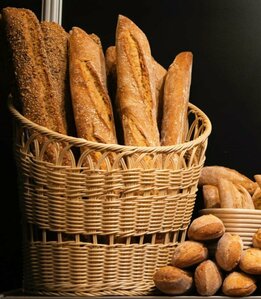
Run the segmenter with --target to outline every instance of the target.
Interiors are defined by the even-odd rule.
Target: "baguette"
[[[19,101],[19,105],[21,105],[22,114],[31,121],[37,124],[59,133],[66,134],[66,130],[57,99],[59,98],[51,72],[46,50],[44,38],[40,23],[35,14],[30,10],[21,8],[7,7],[2,10],[2,14],[5,24],[7,40],[9,43],[12,54],[12,58]],[[50,143],[46,148],[43,159],[49,162],[54,162],[57,158],[56,146]],[[45,137],[39,136],[36,138],[41,145],[45,142]]]
[[[70,32],[69,41],[69,62],[70,84],[73,110],[74,114],[77,136],[90,141],[109,144],[116,144],[117,140],[115,131],[112,107],[106,84],[106,72],[104,55],[102,55],[101,46],[97,36],[87,34],[85,31],[77,27],[73,27]],[[93,162],[97,163],[101,157],[101,153],[95,152],[92,155]]]
[[[187,134],[188,124],[187,112],[189,99],[191,80],[192,64],[193,56],[191,52],[182,52],[177,55],[172,63],[169,68],[165,79],[163,101],[163,115],[161,133],[161,143],[163,146],[168,145],[173,145],[178,144],[184,142]]]
[[[41,21],[41,27],[43,34],[47,56],[49,63],[51,74],[53,79],[53,83],[57,92],[57,95],[55,99],[57,103],[57,107],[62,120],[61,124],[62,126],[61,131],[68,132],[67,120],[66,113],[66,106],[68,111],[69,100],[68,63],[68,33],[64,30],[62,26],[54,22]]]
[[[160,65],[152,56],[152,61],[155,79],[156,95],[156,107],[158,118],[159,119],[162,114],[162,106],[164,81],[167,71],[162,65]],[[114,89],[116,89],[117,81],[116,58],[116,47],[114,46],[109,46],[106,50],[105,54],[106,68],[107,77],[111,77],[111,82],[113,80]],[[160,122],[160,120],[157,121]]]
[[[160,146],[160,139],[157,125],[156,100],[156,91],[154,73],[150,48],[147,38],[140,28],[125,16],[119,15],[118,20],[116,34],[116,47],[117,79],[117,99],[119,103],[125,145],[140,146]]]
[[[222,178],[229,180],[234,183],[242,185],[248,192],[252,195],[258,186],[256,182],[253,181],[244,175],[233,169],[226,167],[221,166],[217,166],[213,165],[215,166],[207,166],[203,167],[201,171],[201,176],[200,174],[198,185],[201,186],[208,184],[217,186],[218,184],[219,179]]]
[[[50,129],[56,129],[53,119],[49,117],[50,111],[56,115],[57,113],[54,106],[52,104],[54,97],[54,91],[52,79],[44,43],[44,40],[39,21],[33,12],[27,9],[20,8],[6,7],[1,11],[6,25],[7,38],[11,48],[13,63],[17,84],[19,96],[22,104],[22,112],[25,117],[34,122]]]

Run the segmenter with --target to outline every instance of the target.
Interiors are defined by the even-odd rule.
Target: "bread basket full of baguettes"
[[[156,269],[169,263],[173,248],[185,240],[194,207],[198,181],[205,159],[208,137],[211,131],[211,124],[205,113],[188,101],[191,78],[192,54],[184,51],[177,56],[167,71],[153,59],[145,34],[128,18],[119,15],[114,46],[109,47],[104,56],[99,38],[94,34],[89,34],[76,26],[68,33],[58,24],[38,21],[31,11],[25,9],[5,8],[2,13],[6,34],[11,50],[17,89],[9,101],[9,106],[14,122],[14,152],[17,164],[24,237],[24,259],[23,284],[26,292],[35,294],[72,296],[125,295],[139,295],[152,293],[154,285],[152,277]]]

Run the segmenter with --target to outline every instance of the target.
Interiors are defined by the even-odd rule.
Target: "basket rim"
[[[85,146],[98,150],[105,150],[118,152],[127,151],[141,153],[163,153],[180,152],[185,149],[189,149],[203,142],[207,139],[210,134],[212,130],[212,126],[210,121],[207,115],[200,109],[195,105],[189,102],[188,104],[188,108],[195,111],[203,122],[205,127],[204,131],[201,135],[194,139],[190,141],[170,146],[134,146],[115,144],[106,144],[89,141],[83,138],[76,137],[62,134],[51,130],[43,126],[37,124],[33,122],[25,117],[15,108],[12,95],[10,94],[8,98],[7,105],[9,110],[15,119],[19,121],[22,125],[35,130],[42,134],[53,138],[60,142],[68,142],[68,143],[78,147]]]

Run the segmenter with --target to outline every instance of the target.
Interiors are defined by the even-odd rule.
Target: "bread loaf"
[[[116,33],[116,50],[117,72],[117,98],[119,104],[124,135],[124,139],[125,145],[142,146],[159,146],[160,142],[159,133],[157,125],[156,94],[155,80],[152,60],[150,46],[146,36],[131,20],[119,14]]]
[[[243,243],[241,238],[239,235],[235,234],[232,235],[231,233],[225,232],[223,236],[218,240],[215,255],[216,261],[217,263],[223,270],[228,271],[232,271],[239,263],[241,255],[243,251]]]
[[[86,140],[102,143],[113,144],[117,143],[117,141],[114,124],[114,120],[110,97],[109,98],[106,82],[106,76],[105,61],[99,40],[97,36],[87,34],[85,31],[77,27],[73,27],[70,32],[69,43],[69,59],[70,81],[72,103],[77,133],[78,137],[88,139]],[[102,154],[97,152],[92,155],[94,163],[98,162]]]
[[[47,54],[44,38],[40,23],[35,15],[31,10],[21,8],[7,7],[2,10],[2,14],[5,24],[7,40],[9,42],[12,54],[13,64],[18,94],[22,109],[22,114],[31,121],[37,124],[59,133],[66,134],[66,128],[63,117],[61,113],[61,105],[57,88],[51,72],[49,60]],[[54,162],[57,158],[55,145],[49,144],[46,149],[44,159],[50,162]],[[46,138],[40,135],[37,139],[41,145]]]
[[[259,228],[254,234],[252,238],[253,247],[261,249],[261,228]]]
[[[192,64],[193,56],[191,52],[180,52],[175,58],[173,62],[168,69],[167,74],[165,79],[163,101],[163,115],[161,133],[161,145],[173,145],[183,143],[187,134],[188,123],[187,112],[189,99],[191,80]]]
[[[62,26],[55,22],[50,22],[44,21],[40,23],[43,34],[47,55],[47,59],[49,60],[50,71],[53,79],[53,83],[56,90],[56,98],[54,99],[57,103],[58,112],[62,120],[61,124],[62,126],[61,131],[68,132],[67,119],[67,112],[68,114],[72,113],[68,110],[71,108],[70,103],[70,91],[69,87],[68,66],[68,33],[64,30]]]
[[[242,271],[249,274],[260,275],[261,275],[261,249],[257,248],[248,248],[244,250],[243,251],[240,261],[239,266]]]
[[[191,240],[201,241],[217,239],[223,235],[225,231],[225,227],[223,223],[219,218],[214,215],[210,214],[206,214],[208,215],[203,215],[196,218],[192,221],[188,229],[188,238]]]
[[[120,114],[119,104],[116,98],[117,82],[116,56],[116,46],[109,46],[106,50],[105,55],[106,67],[107,77],[109,82],[108,87],[114,101],[114,105],[115,111],[114,115],[116,124],[117,124],[116,129],[118,133],[118,137],[123,134],[122,132],[121,124],[117,121]],[[158,127],[161,123],[162,115],[163,93],[164,82],[165,76],[167,72],[165,68],[162,66],[152,57],[152,61],[155,80],[156,102],[156,111],[157,115]]]
[[[153,278],[154,283],[157,288],[162,292],[169,295],[177,295],[186,294],[192,287],[193,283],[193,279],[192,274],[188,272],[173,266],[164,266],[157,270],[154,275]]]
[[[219,192],[217,186],[211,185],[203,185],[202,190],[204,203],[204,207],[207,208],[220,208],[220,201]]]
[[[194,280],[197,292],[201,295],[204,296],[212,296],[217,293],[217,292],[220,288],[222,284],[222,276],[216,264],[211,260],[205,260],[198,265],[195,270],[194,276]]]
[[[204,166],[202,169],[201,174],[199,178],[199,183],[198,181],[199,186],[208,185],[213,185],[217,186],[220,179],[220,178],[225,179],[234,183],[234,184],[238,184],[243,186],[250,194],[253,194],[255,190],[257,187],[257,183],[235,170],[227,167],[219,166]]]
[[[222,289],[223,293],[228,296],[248,296],[252,294],[256,289],[257,288],[255,279],[252,277],[244,273],[238,272],[231,272],[231,273],[227,275],[223,282]]]
[[[179,244],[174,250],[172,257],[171,264],[179,268],[185,268],[198,264],[204,260],[207,259],[208,255],[208,249],[202,243],[194,241],[190,241],[188,240]]]

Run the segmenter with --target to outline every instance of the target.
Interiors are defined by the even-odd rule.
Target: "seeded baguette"
[[[142,146],[160,146],[160,139],[157,124],[157,115],[156,92],[154,73],[150,47],[147,38],[140,28],[125,16],[119,15],[117,24],[116,35],[116,53],[117,75],[117,101],[119,101],[119,105],[123,130],[124,136],[124,141],[125,145]]]
[[[22,104],[22,112],[25,117],[42,126],[60,133],[66,133],[61,115],[59,113],[58,105],[56,101],[57,93],[55,90],[47,56],[43,34],[41,28],[40,23],[35,15],[31,10],[21,8],[7,7],[2,10],[2,15],[6,25],[7,38],[10,45],[17,84],[19,97]]]
[[[61,110],[61,103],[56,83],[52,73],[49,60],[43,32],[39,21],[34,13],[30,10],[22,8],[7,7],[2,10],[3,20],[5,24],[6,36],[11,49],[13,66],[17,89],[17,96],[16,100],[21,109],[22,114],[28,119],[37,124],[62,134],[67,134],[67,130]],[[44,160],[52,163],[57,161],[57,152],[55,144],[47,144],[43,157]],[[41,146],[47,139],[43,136],[35,137]],[[70,161],[66,158],[66,164]]]
[[[64,30],[62,26],[54,22],[41,21],[41,27],[43,34],[47,56],[49,63],[50,71],[53,79],[53,83],[56,90],[57,91],[55,100],[57,103],[58,111],[61,116],[62,120],[63,132],[68,132],[67,127],[66,108],[69,104],[69,93],[68,68],[68,33]]]

